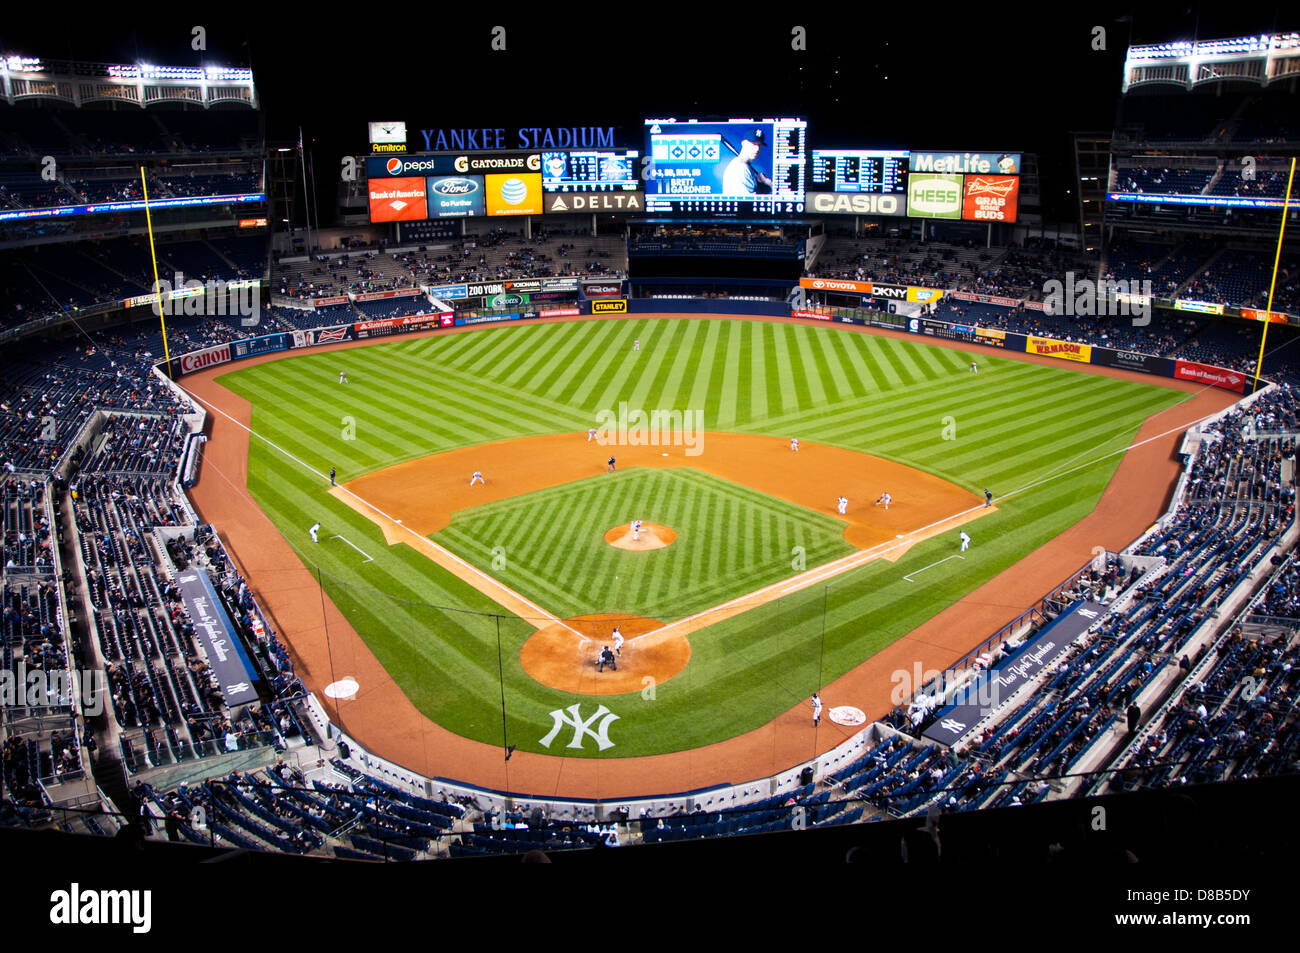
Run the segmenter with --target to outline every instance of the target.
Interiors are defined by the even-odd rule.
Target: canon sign
[[[826,214],[847,214],[904,216],[906,212],[900,195],[890,195],[859,193],[815,193],[811,192],[807,194],[808,202],[814,212]]]
[[[181,356],[181,373],[188,373],[227,362],[231,360],[231,349],[228,344]]]

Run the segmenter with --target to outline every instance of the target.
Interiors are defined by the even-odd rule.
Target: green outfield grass
[[[693,614],[791,575],[792,549],[802,545],[808,565],[819,565],[855,551],[844,539],[844,522],[694,470],[641,470],[631,469],[479,506],[461,513],[433,538],[563,619],[599,611],[669,620]],[[627,522],[632,512],[645,521],[681,529],[675,543],[659,552],[622,551],[603,542],[604,531]]]
[[[1045,366],[852,331],[745,320],[627,319],[500,327],[432,338],[397,340],[345,352],[295,356],[222,375],[221,382],[253,403],[252,429],[322,474],[335,465],[341,482],[397,462],[465,445],[535,434],[585,431],[599,412],[627,401],[632,407],[705,410],[705,429],[793,437],[897,459],[979,493],[987,486],[998,496],[1059,473],[971,526],[972,551],[906,582],[902,576],[956,551],[955,533],[916,546],[898,564],[876,563],[691,635],[692,663],[648,700],[636,694],[599,699],[617,714],[608,751],[564,748],[572,731],[548,750],[572,756],[620,757],[691,748],[759,727],[1090,513],[1142,419],[1187,398],[1182,392]],[[327,494],[328,483],[257,439],[251,442],[249,490],[309,566],[319,567],[332,597],[413,702],[437,722],[470,738],[502,743],[497,637],[496,605],[406,546],[387,547],[377,527]],[[552,724],[551,711],[580,701],[586,718],[598,701],[545,688],[523,673],[517,651],[533,626],[507,617],[500,629],[509,742],[536,752]],[[528,573],[527,588],[548,611],[611,611],[573,574],[609,571],[601,559],[645,555],[552,548],[538,541],[504,572]],[[763,533],[718,534],[686,517],[661,519],[682,534],[704,534],[700,558],[726,559],[727,546],[740,547],[761,585],[772,573],[758,565],[788,530],[791,508],[814,546],[824,528],[798,507],[761,497],[742,502],[747,511],[773,513]],[[672,570],[636,582],[618,596],[635,613],[658,618],[707,598],[708,581]],[[460,514],[438,539],[487,568],[503,521],[528,518],[504,500]],[[615,503],[620,484],[639,473],[629,469],[601,495],[585,481],[527,496],[541,511],[581,513]],[[708,477],[697,493],[733,494],[739,489]],[[627,520],[627,509],[608,509],[601,529]],[[808,567],[841,554],[829,539]],[[369,563],[332,536],[341,534],[375,558]],[[313,546],[305,530],[320,519],[322,544]],[[991,633],[971,632],[972,645]],[[337,384],[340,368],[352,383]]]

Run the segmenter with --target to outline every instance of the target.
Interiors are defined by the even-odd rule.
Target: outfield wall
[[[543,318],[645,314],[727,314],[790,317],[883,328],[1012,353],[1025,353],[1094,366],[1122,369],[1179,380],[1196,381],[1241,394],[1253,393],[1256,384],[1248,375],[1227,368],[1154,355],[934,319],[860,309],[813,306],[798,308],[784,302],[730,301],[723,299],[634,299],[611,297],[520,310],[443,312],[361,321],[324,328],[257,336],[178,355],[165,365],[173,379],[202,369],[266,353],[446,328],[518,322]],[[953,292],[951,297],[1005,307],[1036,303]],[[914,302],[936,301],[943,293],[929,289],[900,286],[900,293]],[[1261,389],[1271,382],[1260,380]]]

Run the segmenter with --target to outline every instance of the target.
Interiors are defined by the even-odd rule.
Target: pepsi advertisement
[[[448,218],[484,216],[486,211],[484,177],[480,175],[444,176],[429,177],[427,181],[427,194],[428,214],[430,218]]]

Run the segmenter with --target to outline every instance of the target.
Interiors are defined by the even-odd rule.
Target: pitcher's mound
[[[663,624],[648,618],[603,614],[597,614],[570,619],[541,628],[524,643],[520,655],[523,668],[532,678],[550,687],[570,693],[604,695],[638,692],[672,678],[684,669],[690,658],[691,648],[685,636],[674,631],[656,632]],[[605,646],[613,646],[612,632],[616,625],[625,639],[620,655],[616,655],[616,670],[607,665],[602,672],[599,668],[600,651]]]
[[[643,522],[640,531],[638,539],[634,540],[630,522],[613,528],[604,533],[604,541],[617,548],[629,550],[650,550],[666,547],[675,541],[677,533],[671,528],[657,524]]]

